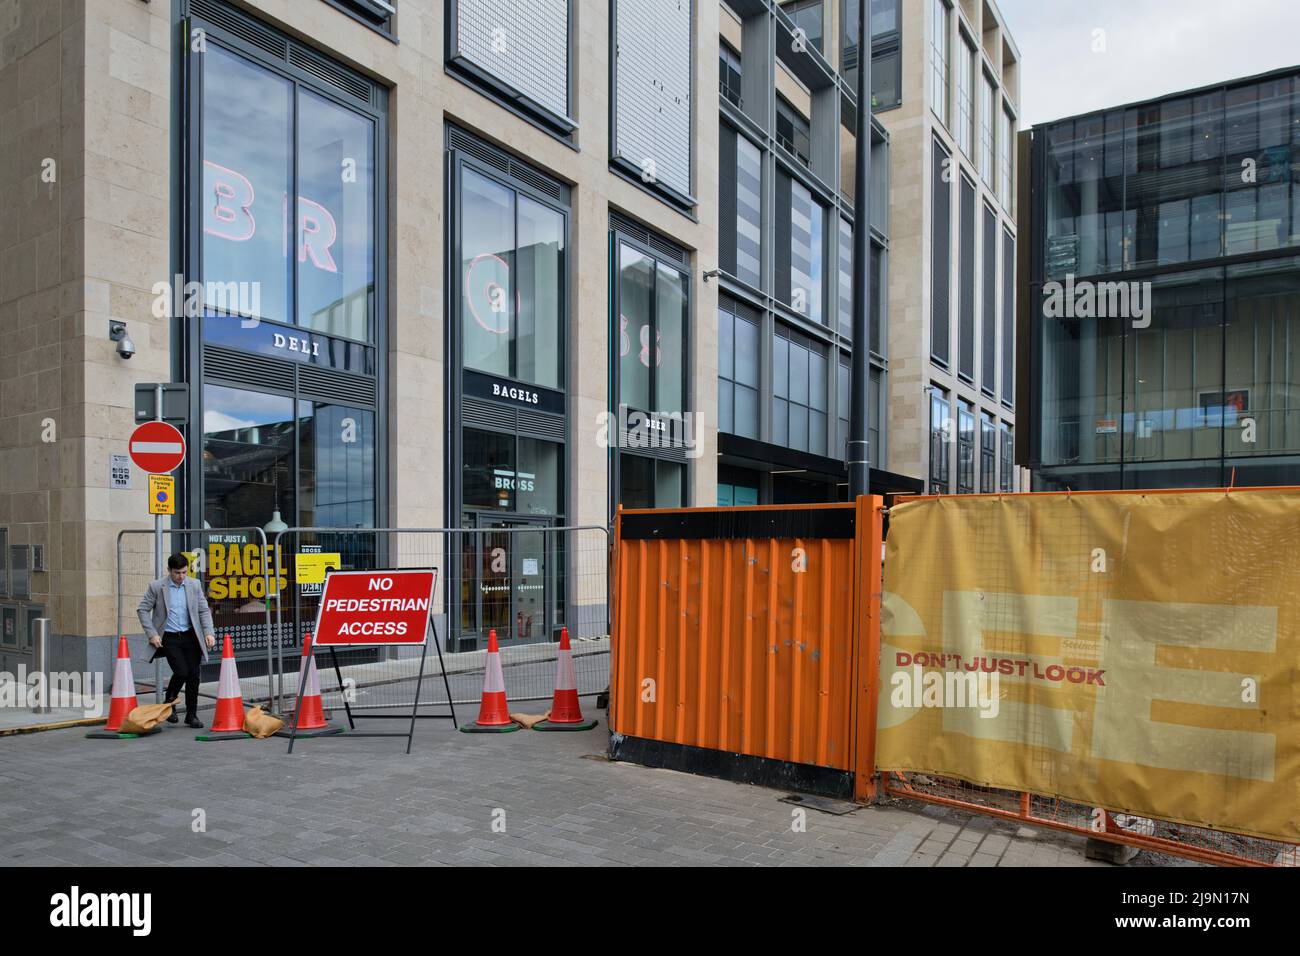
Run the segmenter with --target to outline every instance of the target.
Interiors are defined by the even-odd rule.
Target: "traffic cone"
[[[328,723],[324,716],[318,674],[311,646],[311,633],[305,635],[298,679],[298,685],[302,687],[302,668],[307,668],[307,679],[293,717],[275,736],[313,737],[343,733],[342,728]],[[293,725],[297,722],[296,733]]]
[[[224,638],[222,657],[218,688],[218,698],[215,716],[210,731],[196,736],[196,740],[203,741],[246,738],[251,736],[243,730],[245,716],[231,637],[228,633]]]
[[[589,730],[596,726],[596,720],[585,720],[581,714],[573,662],[567,627],[562,629],[557,659],[557,674],[552,707],[548,718],[534,725],[533,730],[550,731],[570,731]]]
[[[519,730],[519,725],[512,721],[508,713],[502,668],[495,628],[489,631],[489,641],[484,685],[478,719],[475,723],[460,726],[460,731],[470,733],[504,733]]]
[[[138,706],[132,669],[126,636],[120,635],[111,694],[110,708],[107,721],[103,729],[89,732],[86,736],[93,739],[127,739],[142,736],[138,734],[121,734],[120,729],[125,717]]]

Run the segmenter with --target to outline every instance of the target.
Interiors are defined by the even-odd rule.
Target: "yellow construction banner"
[[[921,498],[892,507],[884,567],[877,767],[955,777],[970,784],[1038,793],[1096,808],[1300,842],[1300,488],[1227,491],[1047,494]]]

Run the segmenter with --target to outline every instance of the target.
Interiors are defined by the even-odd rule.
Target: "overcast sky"
[[[1300,64],[1300,0],[997,0],[1022,55],[1020,82],[1022,127],[1279,68]],[[1093,51],[1104,43],[1104,52]]]

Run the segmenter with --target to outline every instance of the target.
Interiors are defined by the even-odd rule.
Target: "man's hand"
[[[156,634],[149,637],[149,644],[156,648],[162,648],[162,641],[159,635]]]
[[[213,634],[206,634],[205,639],[207,647],[210,650],[214,648],[216,643],[215,638]]]

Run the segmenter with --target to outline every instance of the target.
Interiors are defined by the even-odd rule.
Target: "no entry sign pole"
[[[130,437],[128,450],[133,463],[148,474],[167,474],[178,468],[184,459],[185,441],[180,432],[162,419],[163,385],[159,382],[155,387],[155,420],[138,425]],[[154,513],[154,578],[159,579],[163,574],[162,513]],[[162,701],[160,665],[155,659],[155,695],[158,702]]]
[[[154,580],[160,579],[163,575],[163,568],[162,513],[154,514],[154,555],[155,559]],[[164,695],[161,677],[161,663],[155,654],[153,662],[154,666],[155,702],[162,703]],[[162,382],[155,385],[155,421],[161,421],[163,394]]]
[[[159,513],[154,515],[154,541],[155,561],[154,580],[159,580],[162,576],[163,557],[162,526],[163,515]],[[161,677],[161,663],[154,654],[155,683],[155,703],[163,703],[164,694]],[[155,421],[161,421],[163,388],[162,383],[157,383],[155,391]]]

